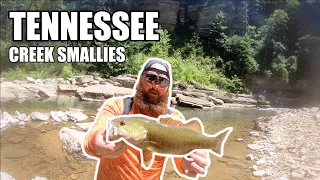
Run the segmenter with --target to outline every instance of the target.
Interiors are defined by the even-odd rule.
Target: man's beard
[[[158,92],[154,89],[150,89],[149,91],[149,92],[144,92],[144,91],[140,84],[138,84],[136,89],[136,93],[134,97],[134,102],[139,108],[142,114],[151,114],[151,116],[156,117],[160,116],[158,115],[163,115],[168,107],[168,101],[169,91],[163,96],[157,95],[159,96],[151,96],[150,94],[150,90],[152,92]]]

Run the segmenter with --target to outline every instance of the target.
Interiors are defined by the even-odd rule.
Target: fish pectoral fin
[[[146,145],[146,147],[145,145],[146,149],[152,152],[158,152],[159,148],[160,150],[160,145],[153,141],[145,141]]]
[[[201,123],[200,119],[199,121],[197,120],[193,120],[189,122],[183,125],[183,126],[192,130],[198,133],[202,134],[203,131],[200,123]]]
[[[148,169],[152,166],[155,156],[150,150],[146,149],[144,149],[143,152],[143,160],[142,162],[147,169]]]

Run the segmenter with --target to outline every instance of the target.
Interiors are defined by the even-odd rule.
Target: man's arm
[[[107,119],[108,119],[114,116],[121,115],[122,113],[123,105],[122,100],[124,99],[118,98],[111,98],[106,101],[101,107],[97,116],[95,120],[94,125],[87,133],[85,137],[83,142],[83,146],[84,150],[88,155],[100,158],[102,156],[115,157],[122,154],[122,153],[126,148],[126,147],[125,143],[121,142],[114,144],[107,144],[105,135],[106,129],[106,125]],[[120,152],[121,154],[117,154]]]

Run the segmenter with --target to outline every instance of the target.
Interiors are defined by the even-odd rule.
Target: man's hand
[[[204,151],[195,151],[194,153],[189,156],[192,160],[193,159],[192,161],[188,160],[185,157],[183,160],[182,165],[186,175],[190,177],[196,177],[198,173],[199,174],[203,175],[206,174],[208,165],[210,164],[210,160],[208,152]]]
[[[106,130],[104,129],[101,130],[97,132],[99,133],[96,134],[94,142],[95,144],[96,149],[101,156],[105,156],[109,158],[116,158],[123,154],[127,149],[128,146],[127,145],[125,142],[121,141],[117,143],[109,143],[109,145],[106,141]]]

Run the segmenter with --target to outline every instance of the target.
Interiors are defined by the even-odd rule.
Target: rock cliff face
[[[179,0],[139,0],[137,5],[138,10],[151,11],[159,11],[160,15],[159,22],[162,27],[172,33],[181,33],[188,30],[192,31],[196,31],[200,33],[208,33],[210,24],[214,21],[217,14],[221,11],[223,12],[225,16],[227,21],[227,25],[230,31],[237,34],[243,32],[247,24],[248,20],[248,13],[247,5],[241,1],[223,0],[225,1],[217,0],[206,1],[184,0],[185,1]]]

